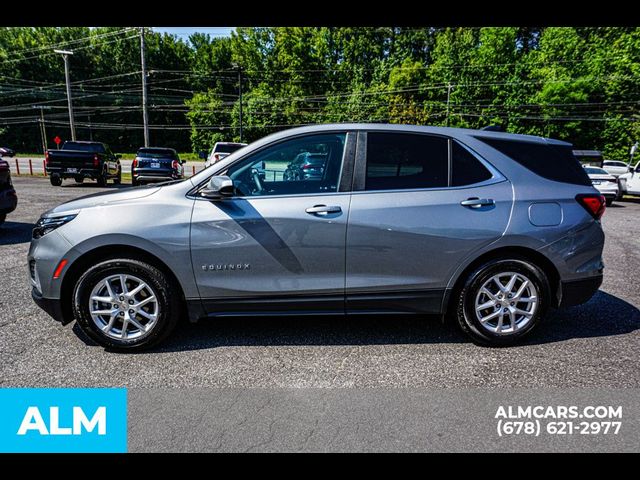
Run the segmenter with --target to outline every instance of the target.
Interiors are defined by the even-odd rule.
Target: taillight
[[[135,158],[134,159],[132,163],[132,168],[137,168],[138,166],[138,159],[137,157]]]
[[[588,213],[592,215],[594,219],[599,220],[605,212],[606,206],[606,200],[603,195],[595,194],[578,194],[575,198],[577,202],[586,209]]]
[[[98,154],[94,154],[93,161],[93,166],[97,168],[98,166],[99,168],[99,158]]]
[[[315,166],[307,164],[306,164],[301,168],[304,170],[314,169],[315,167]]]
[[[49,165],[48,164],[49,158],[49,152],[47,151],[45,151],[45,166]]]
[[[179,162],[177,160],[173,160],[172,163],[172,167],[174,170],[178,170],[179,168]]]

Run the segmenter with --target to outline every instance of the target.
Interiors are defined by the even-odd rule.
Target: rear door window
[[[404,133],[374,132],[369,132],[367,138],[367,159],[365,185],[365,190],[387,190],[448,187],[448,142],[446,138],[428,135]]]

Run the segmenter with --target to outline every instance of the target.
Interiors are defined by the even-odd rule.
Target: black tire
[[[132,186],[139,186],[140,184],[141,183],[137,180],[133,178],[132,179]]]
[[[114,180],[114,185],[120,185],[122,181],[122,174],[121,167],[118,167],[118,171],[117,175]]]
[[[607,207],[611,207],[614,201],[614,199],[612,198],[607,198],[606,201],[606,205]]]
[[[531,332],[543,320],[550,303],[551,291],[547,277],[541,269],[526,259],[514,257],[510,258],[492,260],[480,266],[470,273],[456,298],[456,320],[462,331],[469,336],[474,343],[484,346],[502,347],[512,345]],[[495,275],[504,272],[512,272],[522,275],[531,281],[537,292],[537,307],[531,319],[524,325],[514,332],[501,334],[495,333],[484,327],[480,320],[476,311],[476,298],[483,285]],[[522,322],[516,321],[516,325]]]
[[[62,185],[62,178],[57,174],[53,174],[51,175],[50,176],[50,182],[52,186],[54,186],[58,187]]]
[[[75,182],[79,184],[82,184],[84,181],[84,177],[80,176],[78,176],[74,178]]]
[[[5,222],[6,218],[6,214],[0,214],[0,226]]]
[[[103,261],[88,269],[77,281],[73,294],[73,307],[74,317],[83,331],[93,340],[107,349],[118,351],[129,351],[147,349],[157,344],[167,337],[175,326],[180,316],[180,297],[174,294],[178,289],[167,277],[163,272],[151,265],[141,261],[125,258],[116,258]],[[133,275],[146,283],[152,290],[157,299],[159,310],[155,324],[145,336],[129,339],[117,339],[107,335],[94,323],[89,310],[89,297],[93,288],[102,280],[109,276],[119,274]]]

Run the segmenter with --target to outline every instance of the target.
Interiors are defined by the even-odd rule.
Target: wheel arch
[[[456,279],[453,288],[448,290],[443,303],[443,312],[448,313],[456,310],[454,303],[458,295],[470,273],[481,265],[491,260],[506,258],[520,258],[531,262],[541,269],[545,274],[549,283],[552,296],[551,301],[551,306],[556,307],[559,305],[561,294],[560,274],[551,260],[543,254],[533,249],[520,246],[504,246],[484,253],[474,260],[462,270]]]
[[[61,285],[60,296],[63,319],[65,322],[69,322],[73,319],[72,302],[71,296],[72,296],[75,284],[82,274],[91,266],[102,261],[112,258],[129,258],[146,262],[155,267],[167,275],[170,281],[178,289],[183,313],[186,311],[186,302],[183,288],[176,275],[168,265],[155,255],[141,248],[129,245],[112,244],[98,247],[84,253],[73,262],[65,274]]]

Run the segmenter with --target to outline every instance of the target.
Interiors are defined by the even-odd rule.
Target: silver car
[[[93,195],[65,203],[43,214],[34,229],[28,260],[34,301],[64,325],[74,320],[96,342],[115,351],[154,346],[168,335],[182,315],[194,321],[215,317],[317,314],[434,314],[453,319],[477,344],[503,346],[519,341],[539,324],[549,309],[586,302],[602,284],[604,234],[599,220],[605,209],[605,202],[571,152],[571,144],[538,137],[462,129],[376,124],[339,124],[298,128],[264,137],[187,180]],[[285,180],[280,172],[302,152],[323,153],[327,158],[322,177],[305,180]]]

